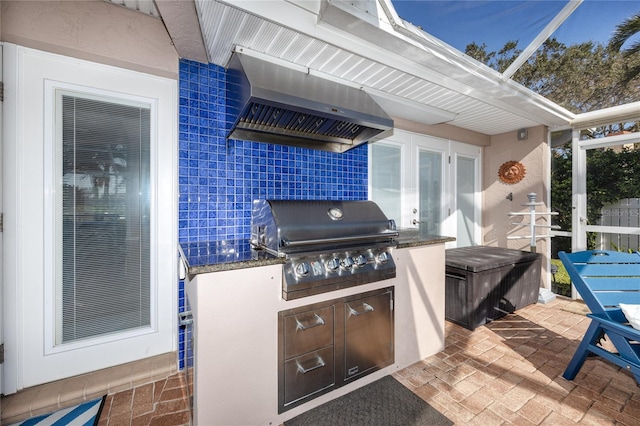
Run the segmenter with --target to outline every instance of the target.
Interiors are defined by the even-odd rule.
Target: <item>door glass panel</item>
[[[458,156],[456,162],[456,215],[457,231],[456,235],[457,247],[462,247],[474,245],[474,226],[475,208],[474,204],[475,194],[475,160],[471,158],[467,158]]]
[[[377,203],[389,219],[394,219],[399,226],[401,223],[401,194],[402,190],[401,167],[401,147],[376,143],[371,145],[372,165],[371,175],[372,183],[372,190],[371,199]]]
[[[111,99],[60,92],[58,96],[60,135],[57,144],[57,173],[56,252],[56,329],[55,344],[61,344],[150,325],[150,107],[116,103]]]
[[[419,150],[419,209],[420,233],[424,235],[439,235],[440,231],[442,203],[442,154],[428,151]]]

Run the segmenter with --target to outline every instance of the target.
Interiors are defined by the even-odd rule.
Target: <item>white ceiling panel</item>
[[[336,77],[341,78],[345,75],[348,71],[353,69],[363,62],[363,58],[362,58],[351,53],[347,53],[349,54],[344,56],[344,60],[340,63],[336,60],[336,66],[331,70],[331,74]]]
[[[360,57],[353,57],[349,62],[344,64],[339,70],[336,70],[336,76],[347,81],[353,81],[354,77],[360,73],[364,69],[365,69],[373,64],[364,58]]]
[[[331,61],[340,53],[340,49],[331,45],[327,44],[321,51],[319,51],[317,56],[313,58],[313,60],[307,64],[302,64],[308,67],[318,70],[322,70],[328,68],[326,67],[331,67]]]
[[[400,76],[394,81],[388,83],[384,90],[394,94],[401,97],[400,93],[406,88],[417,82],[419,80],[412,76],[405,73],[400,73]]]
[[[202,33],[212,62],[225,67],[233,50],[240,46],[264,59],[273,58],[274,62],[283,62],[309,69],[319,74],[384,95],[391,109],[396,105],[404,107],[388,112],[392,116],[414,119],[416,114],[401,116],[408,102],[413,109],[422,104],[426,110],[442,111],[441,117],[456,117],[448,124],[489,135],[498,134],[537,124],[552,126],[564,125],[568,118],[537,106],[528,98],[527,90],[501,81],[498,74],[481,66],[475,69],[465,62],[465,67],[438,50],[427,50],[412,40],[402,38],[371,26],[363,21],[332,7],[346,2],[331,0],[320,17],[313,12],[321,7],[297,8],[293,1],[264,1],[260,2],[196,0],[196,7],[199,12]]]
[[[300,63],[300,58],[304,56],[309,49],[309,48],[312,43],[312,39],[310,43],[309,38],[300,34],[296,34],[296,36],[289,42],[287,47],[283,51],[281,58],[282,59],[295,63]]]
[[[322,51],[329,46],[325,43],[318,40],[310,39],[304,48],[297,57],[293,58],[293,63],[304,64],[308,64],[316,58]]]
[[[268,47],[264,51],[265,54],[278,58],[281,58],[285,53],[288,48],[292,43],[296,36],[296,33],[286,28],[280,27],[277,32],[274,33],[274,37],[270,39],[264,40],[264,42],[268,43]],[[264,43],[257,42],[258,46],[264,45]]]
[[[371,84],[372,88],[386,92],[394,94],[394,92],[389,90],[389,87],[394,85],[396,81],[407,74],[401,72],[401,71],[390,68],[386,68],[384,72],[378,75],[379,78],[375,81],[372,81]]]
[[[350,60],[358,61],[351,52],[346,51],[339,49],[335,49],[335,53],[323,66],[319,68],[319,71],[334,76],[342,72],[340,70],[343,65],[347,69],[351,67],[344,64]]]
[[[393,89],[394,93],[400,96],[405,97],[410,97],[412,93],[414,93],[418,88],[422,86],[422,82],[419,78],[409,75],[407,75],[405,79]]]
[[[274,39],[278,37],[283,30],[282,28],[254,17],[251,18],[259,20],[255,24],[246,27],[243,35],[245,36],[241,39],[236,40],[236,45],[248,47],[250,46],[258,51],[265,52],[269,47]]]
[[[201,21],[201,28],[208,28],[208,31],[202,31],[204,41],[209,53],[210,62],[221,64],[226,64],[231,56],[236,34],[229,30],[229,23],[235,23],[237,26],[242,20],[246,18],[245,14],[216,2],[209,2],[205,4],[204,13],[200,13],[199,17]]]

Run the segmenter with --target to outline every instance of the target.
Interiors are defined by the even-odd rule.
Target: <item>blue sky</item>
[[[477,0],[455,1],[431,0],[392,0],[400,17],[464,52],[466,45],[472,42],[479,44],[486,43],[488,51],[498,51],[508,40],[518,40],[518,47],[523,50],[533,39],[564,6],[568,2],[552,0],[522,1],[513,0],[501,1],[483,1]],[[572,15],[554,34],[558,40],[568,45],[590,40],[606,44],[617,25],[627,18],[640,12],[640,0],[585,0]]]

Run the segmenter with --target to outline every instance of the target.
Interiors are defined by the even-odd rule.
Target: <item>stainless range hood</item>
[[[338,152],[343,152],[363,143],[380,133],[393,128],[393,121],[379,105],[364,91],[235,52],[228,68],[228,85],[237,85],[232,91],[239,93],[238,99],[229,104],[235,121],[228,138],[295,146]]]

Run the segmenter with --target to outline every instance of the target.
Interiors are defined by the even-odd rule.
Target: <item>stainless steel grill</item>
[[[253,205],[251,240],[252,247],[257,250],[264,250],[274,255],[287,258],[284,267],[282,295],[287,300],[396,277],[396,268],[391,252],[395,244],[393,239],[398,235],[394,222],[389,220],[375,203],[370,201],[301,201],[279,200],[256,200]]]

